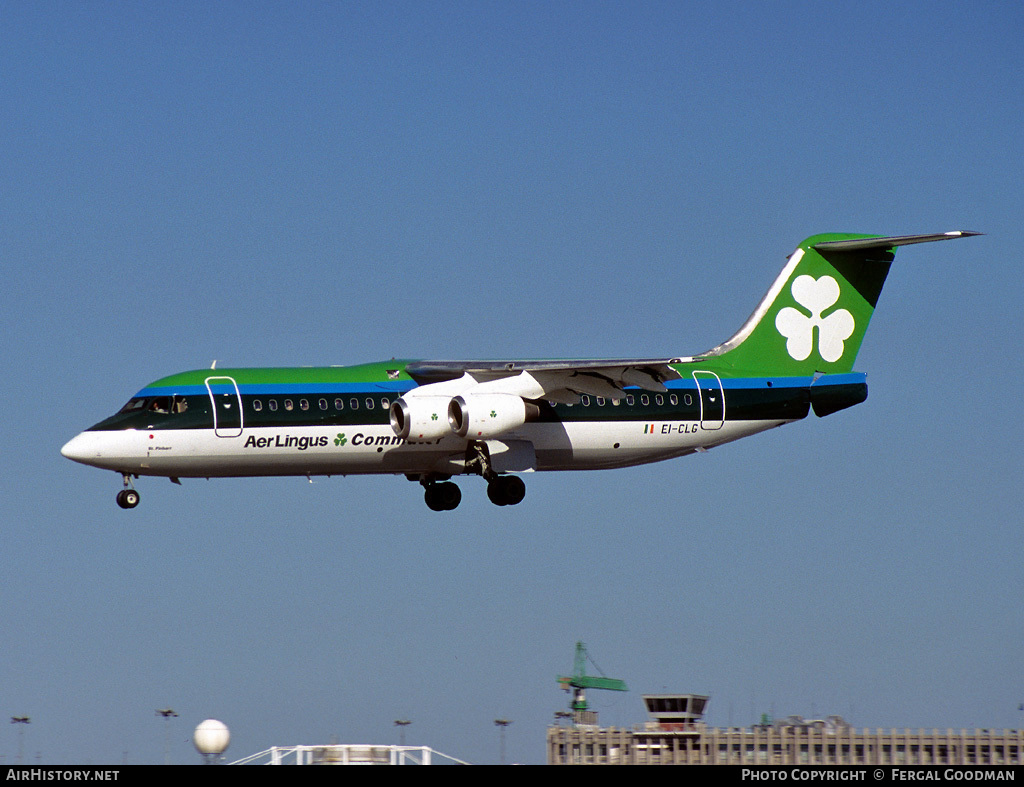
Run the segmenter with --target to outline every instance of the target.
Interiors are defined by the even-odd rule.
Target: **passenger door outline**
[[[700,402],[701,429],[711,431],[721,429],[725,421],[726,408],[724,391],[721,380],[716,373],[709,371],[692,371],[692,376],[697,386]]]
[[[212,376],[205,379],[206,387],[210,396],[214,430],[217,437],[237,437],[243,434],[244,418],[240,394],[236,381],[228,376]]]

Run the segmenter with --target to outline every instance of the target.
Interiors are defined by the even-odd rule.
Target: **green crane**
[[[574,664],[574,674],[570,677],[560,676],[556,679],[565,691],[572,691],[574,695],[571,707],[574,711],[584,711],[588,709],[585,693],[587,688],[620,691],[629,691],[624,681],[605,677],[600,669],[589,655],[583,642],[577,641],[576,646]],[[589,659],[601,676],[586,675],[586,662]]]

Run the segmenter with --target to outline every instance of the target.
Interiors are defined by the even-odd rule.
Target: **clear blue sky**
[[[406,739],[476,763],[498,760],[497,717],[509,717],[508,759],[543,762],[545,727],[569,699],[555,684],[582,638],[607,674],[627,680],[633,692],[593,697],[604,724],[642,722],[641,692],[707,692],[711,724],[750,725],[761,714],[842,715],[859,727],[1019,727],[1022,723],[1021,419],[1024,11],[1018,2],[712,3],[132,3],[0,2],[0,231],[4,386],[0,451],[0,717],[30,715],[25,758],[44,763],[163,762],[164,728],[154,709],[174,707],[172,760],[195,763],[190,731],[211,716],[233,729],[232,759],[287,743],[398,743],[394,719],[412,719]],[[824,230],[901,234],[955,229],[985,231],[983,238],[901,249],[858,361],[872,390],[866,404],[674,462],[615,472],[531,476],[524,504],[502,510],[487,503],[480,478],[463,480],[464,504],[450,515],[428,512],[419,487],[399,478],[140,481],[141,507],[128,513],[114,505],[119,477],[63,460],[59,446],[161,375],[206,366],[345,364],[396,357],[592,357],[695,354],[733,334],[802,238]],[[0,755],[14,762],[17,730],[1,723]]]

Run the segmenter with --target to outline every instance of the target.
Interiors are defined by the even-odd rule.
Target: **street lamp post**
[[[32,722],[29,716],[15,716],[11,718],[11,723],[21,725],[18,729],[19,735],[18,764],[23,764],[23,754],[24,748],[23,744],[24,726]]]
[[[156,715],[165,718],[165,766],[170,764],[169,760],[170,756],[169,751],[169,724],[171,718],[177,718],[178,714],[171,708],[164,709],[156,709]]]
[[[494,724],[500,728],[500,764],[505,765],[505,733],[506,729],[513,721],[501,718],[495,720]]]
[[[411,720],[404,719],[394,720],[394,725],[399,727],[400,731],[400,746],[404,747],[406,743],[405,738],[405,728],[412,723]]]

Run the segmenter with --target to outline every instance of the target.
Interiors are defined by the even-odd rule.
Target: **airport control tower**
[[[642,696],[651,721],[648,726],[667,731],[676,731],[693,730],[697,724],[702,722],[705,709],[709,697],[704,695],[688,694],[646,694]]]

